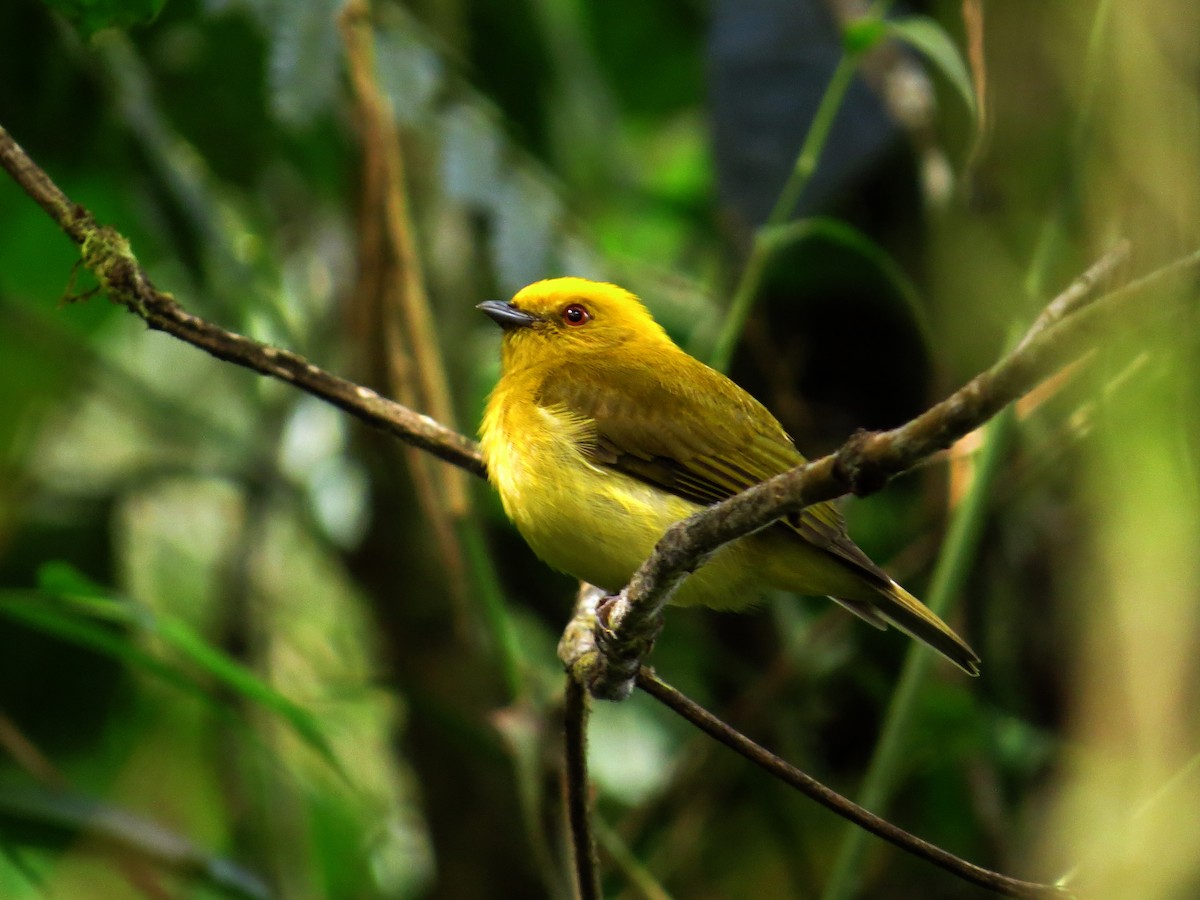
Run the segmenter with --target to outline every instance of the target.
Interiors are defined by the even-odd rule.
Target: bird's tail
[[[889,587],[878,587],[879,595],[871,605],[874,613],[915,639],[924,643],[940,653],[967,673],[976,677],[979,673],[980,657],[954,631],[915,597],[895,582],[890,582]]]

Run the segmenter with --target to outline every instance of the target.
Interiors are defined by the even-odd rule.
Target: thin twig
[[[604,641],[588,643],[597,633],[595,603],[563,634],[574,685],[583,684],[596,695],[614,697],[632,689],[633,678],[606,684],[604,670],[605,653],[639,660],[647,650],[660,613],[673,588],[718,547],[805,506],[852,492],[861,495],[880,489],[887,481],[980,425],[1068,361],[1094,345],[1131,305],[1200,269],[1200,253],[1193,253],[1127,286],[1083,305],[1091,290],[1066,304],[1060,315],[1042,316],[1031,330],[1035,335],[960,391],[907,424],[890,432],[858,434],[836,453],[783,474],[672,527],[605,617]],[[228,331],[187,312],[170,295],[157,289],[137,262],[125,238],[111,228],[100,226],[88,210],[71,202],[0,125],[0,164],[82,250],[83,261],[112,298],[149,324],[221,359],[287,382],[480,477],[486,472],[475,443],[432,419],[316,367],[302,357]],[[577,791],[574,813],[583,817],[574,830],[582,852],[577,854],[582,897],[598,897],[595,862],[586,820],[586,770],[580,767],[570,781]],[[718,721],[703,718],[671,705],[713,736],[742,752],[754,745]],[[780,776],[831,808],[837,805],[809,778],[781,762]],[[1045,896],[1046,886],[1013,881],[959,861],[974,873],[962,876],[990,887],[978,878],[996,878],[1013,885],[1028,885],[1026,896]],[[861,826],[891,840],[891,825],[863,810]],[[572,765],[583,766],[583,719],[567,729],[577,737]],[[931,861],[957,872],[953,856],[929,844]],[[583,689],[573,685],[567,695],[583,707]],[[757,763],[769,767],[767,757],[747,754]],[[668,702],[676,696],[667,689],[658,699]],[[587,648],[583,654],[571,654],[571,645]]]
[[[789,176],[765,223],[756,230],[750,252],[708,360],[710,365],[720,371],[727,369],[759,291],[769,260],[781,243],[774,239],[774,233],[787,222],[804,190],[814,173],[843,99],[851,84],[858,62],[858,55],[845,51],[833,71]]]
[[[1014,429],[1015,419],[1011,407],[983,428],[982,449],[976,456],[969,490],[954,507],[926,596],[930,610],[943,618],[947,616],[952,601],[959,596],[978,552],[996,479],[1006,455]],[[858,799],[867,807],[884,812],[898,772],[904,768],[905,744],[919,696],[934,657],[911,644],[878,733],[871,759],[858,790]],[[867,843],[862,829],[850,828],[842,838],[821,899],[855,897],[863,870],[862,860]]]
[[[637,676],[638,687],[713,738],[838,815],[900,848],[926,860],[966,881],[1006,896],[1028,898],[1058,897],[1063,898],[1074,896],[1070,892],[1054,885],[1019,880],[975,865],[894,825],[844,797],[746,737],[657,677],[650,668],[642,667]]]
[[[636,855],[630,847],[628,842],[602,819],[596,818],[593,824],[598,843],[618,874],[624,877],[629,887],[621,896],[631,892],[642,900],[672,900],[671,896],[647,866]]]
[[[1076,310],[1081,308],[1096,297],[1100,286],[1120,266],[1128,259],[1131,249],[1131,243],[1122,237],[1101,258],[1071,283],[1071,285],[1048,304],[1014,349],[1014,353],[1020,351],[1032,341],[1035,337],[1064,319]]]
[[[926,598],[930,610],[945,619],[953,599],[958,596],[977,553],[987,512],[996,492],[995,485],[1016,425],[1011,407],[977,432],[983,449],[973,455],[968,489],[953,509]],[[913,711],[932,662],[932,656],[911,646],[881,726],[872,756],[856,796],[864,806],[884,813],[903,758],[905,739],[912,726]],[[1095,298],[1102,280],[1128,255],[1129,243],[1121,240],[1050,303],[1030,327],[1017,347],[1024,345]],[[848,827],[841,839],[821,900],[843,900],[858,894],[867,846],[866,834],[858,827]],[[1060,376],[1041,383],[1040,390]]]
[[[662,611],[681,582],[719,547],[810,505],[851,493],[861,496],[880,490],[889,480],[971,432],[1075,358],[1101,343],[1110,329],[1137,304],[1143,320],[1175,310],[1179,303],[1151,307],[1146,301],[1200,273],[1200,254],[1197,250],[1113,292],[1086,301],[1086,291],[1063,319],[1039,317],[1030,330],[1034,336],[946,399],[904,425],[887,432],[859,432],[834,453],[785,472],[672,526],[601,618],[601,654],[587,646],[578,654],[560,643],[560,658],[597,698],[624,699],[632,691],[632,677],[659,627]]]
[[[1163,783],[1133,809],[1129,817],[1130,823],[1136,823],[1169,798],[1178,797],[1178,792],[1188,780],[1200,774],[1200,753],[1192,757]],[[1097,842],[1084,853],[1081,859],[1077,862],[1055,882],[1065,887],[1078,879],[1081,871],[1101,861],[1100,857],[1107,850]]]
[[[564,639],[559,654],[577,679],[582,680],[596,696],[615,700],[629,695],[636,666],[648,651],[662,611],[675,587],[709,555],[723,545],[814,503],[853,493],[861,496],[879,490],[887,481],[973,430],[1100,339],[1127,307],[1200,268],[1200,253],[1192,253],[1084,306],[1073,300],[1063,318],[1039,319],[1031,329],[1036,335],[950,397],[903,426],[888,432],[856,434],[837,452],[784,473],[671,527],[605,616],[603,652],[585,642],[579,653]],[[71,202],[0,125],[0,164],[82,249],[84,262],[114,299],[155,328],[196,346],[216,357],[290,383],[423,450],[482,477],[486,472],[476,444],[450,428],[361,386],[320,369],[297,354],[269,346],[221,328],[184,310],[169,294],[158,291],[137,262],[126,240],[112,228],[99,226],[89,211]],[[616,677],[606,664],[608,656],[625,658]],[[581,628],[569,626],[566,633],[581,634]]]
[[[586,730],[590,698],[582,685],[568,676],[565,691],[564,726],[564,789],[577,891],[580,900],[599,900],[601,893],[590,809],[586,753]]]
[[[93,271],[111,298],[144,320],[151,329],[164,331],[221,359],[292,384],[334,405],[374,427],[378,427],[423,450],[481,477],[485,470],[476,443],[427,416],[386,399],[371,390],[318,368],[296,353],[272,347],[217,326],[184,310],[171,295],[156,288],[138,263],[126,239],[110,227],[100,226],[88,210],[71,202],[43,170],[29,158],[4,127],[0,125],[0,164],[34,201],[38,203],[73,241],[82,247],[83,264]]]

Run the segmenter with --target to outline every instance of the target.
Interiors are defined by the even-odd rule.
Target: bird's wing
[[[674,359],[656,360],[654,365],[596,363],[588,379],[552,370],[542,382],[535,400],[540,406],[559,409],[591,425],[584,451],[591,463],[608,467],[700,505],[710,505],[805,462],[784,430],[763,406],[719,373],[685,356],[680,362]],[[786,525],[801,538],[822,549],[868,581],[884,587],[892,582],[849,537],[839,510],[829,502],[813,505],[786,519]]]

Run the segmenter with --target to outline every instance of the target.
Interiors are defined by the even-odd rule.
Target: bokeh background
[[[769,217],[843,52],[842,27],[868,10],[850,0],[422,0],[375,3],[347,19],[340,0],[169,0],[154,21],[86,34],[107,16],[70,22],[41,1],[0,3],[0,122],[70,195],[127,236],[153,280],[198,315],[305,356],[472,433],[497,370],[497,334],[472,308],[545,275],[574,274],[615,280],[639,292],[680,343],[708,358],[724,333],[738,338],[729,371],[773,409],[810,455],[834,448],[856,429],[896,426],[992,363],[1057,292],[1123,238],[1132,244],[1114,284],[1200,247],[1200,8],[1189,0],[911,3],[929,55],[857,23],[852,44],[866,47],[778,250],[763,266],[745,323],[727,314],[758,229]],[[146,327],[102,296],[45,213],[0,177],[0,897],[530,898],[570,896],[559,789],[562,673],[554,652],[575,586],[539,563],[510,528],[487,488],[289,388],[227,365]],[[995,423],[873,497],[844,505],[854,538],[918,595],[935,596],[985,660],[980,679],[909,659],[909,640],[867,628],[826,601],[773,597],[752,615],[672,612],[652,660],[661,675],[802,768],[903,826],[978,863],[1114,899],[1200,896],[1200,482],[1200,370],[1195,303],[1160,300],[1097,342],[1088,358]],[[644,696],[594,710],[589,741],[606,897],[951,898],[984,893],[853,829],[702,737]],[[405,253],[381,236],[397,186],[404,186]],[[372,99],[395,119],[397,138],[372,126]],[[110,4],[137,19],[154,1]]]

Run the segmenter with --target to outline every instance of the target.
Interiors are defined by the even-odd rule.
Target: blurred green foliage
[[[150,331],[98,294],[67,239],[7,177],[0,184],[0,897],[520,898],[569,895],[558,781],[561,674],[554,650],[575,586],[532,557],[481,483],[456,521],[454,566],[425,520],[403,451],[323,404]],[[1196,105],[1198,11],[1167,0],[1128,10],[1107,1],[987,4],[982,132],[964,107],[962,3],[932,3],[891,29],[935,62],[886,41],[864,57],[788,234],[766,266],[730,370],[815,454],[854,431],[901,423],[993,361],[1013,330],[1122,234],[1134,240],[1133,272],[1200,246]],[[1074,866],[1096,897],[1185,897],[1200,888],[1195,818],[1200,622],[1197,320],[1108,334],[1086,369],[1022,408],[981,507],[981,536],[951,617],[985,659],[977,682],[938,666],[915,694],[880,814],[974,861],[1028,877],[1055,878]],[[678,340],[704,355],[712,346],[757,225],[778,194],[844,44],[826,4],[782,1],[419,0],[372,5],[378,77],[401,127],[414,222],[460,427],[470,432],[497,372],[496,337],[472,307],[554,273],[613,278],[639,291]],[[333,0],[81,4],[78,29],[37,0],[0,4],[0,122],[75,200],[126,235],[152,278],[193,312],[384,390],[371,338],[385,329],[356,295],[361,140]],[[595,709],[590,734],[606,896],[819,897],[845,838],[841,824],[641,698]],[[662,676],[812,774],[854,797],[870,765],[909,642],[864,628],[829,603],[781,597],[749,616],[673,612],[652,659]],[[919,594],[928,587],[950,515],[970,489],[971,446],[845,509],[858,542]],[[837,891],[885,898],[974,897],[981,893],[872,839]],[[886,99],[894,88],[917,118],[902,125]],[[852,33],[874,46],[886,29],[858,24]]]
[[[89,36],[102,29],[112,27],[123,28],[151,21],[161,10],[166,0],[45,0],[47,5],[61,14],[81,31],[84,36]]]

